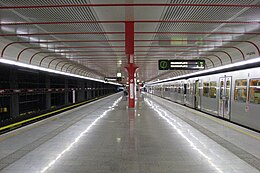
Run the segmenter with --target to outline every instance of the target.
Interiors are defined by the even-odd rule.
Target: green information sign
[[[158,60],[159,70],[201,70],[205,69],[205,60],[178,60],[174,59],[176,60]]]
[[[159,66],[159,70],[168,70],[169,68],[169,60],[159,60],[158,64]]]

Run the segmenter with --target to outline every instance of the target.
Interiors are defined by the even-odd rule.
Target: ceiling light
[[[3,31],[10,32],[15,32],[15,29],[10,27],[5,26],[1,26],[1,30]]]
[[[30,37],[30,41],[39,41],[39,39],[37,38]]]
[[[18,30],[15,32],[18,34],[27,34],[29,33],[24,31]]]
[[[122,75],[119,71],[117,74],[117,77],[122,77]]]

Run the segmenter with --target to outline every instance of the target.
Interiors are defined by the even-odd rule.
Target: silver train
[[[147,92],[179,103],[187,106],[222,118],[250,128],[255,130],[260,131],[260,67],[230,72],[220,73],[212,75],[207,75],[199,77],[190,78],[145,86],[147,91]]]

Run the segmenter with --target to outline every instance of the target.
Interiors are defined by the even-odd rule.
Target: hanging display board
[[[159,70],[201,70],[205,69],[205,60],[159,60],[158,63]]]

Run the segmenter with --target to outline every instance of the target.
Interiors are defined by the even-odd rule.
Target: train
[[[186,77],[182,79],[173,80],[157,83],[149,84],[145,86],[147,92],[167,99],[178,103],[212,115],[218,117],[254,130],[258,132],[260,131],[260,67],[224,72],[219,72],[215,74],[211,74],[193,77]]]

